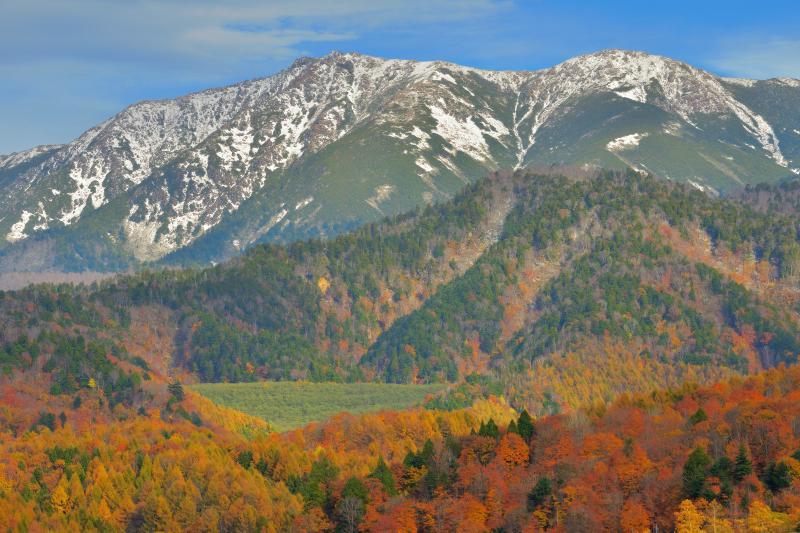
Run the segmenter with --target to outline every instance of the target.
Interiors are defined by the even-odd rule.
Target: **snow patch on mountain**
[[[520,168],[526,160],[527,155],[536,142],[536,136],[538,132],[562,107],[568,100],[576,94],[578,87],[574,85],[563,90],[540,83],[531,83],[529,90],[523,97],[522,93],[517,95],[512,116],[514,137],[517,142],[516,164],[515,168]],[[523,132],[526,127],[528,128],[527,134],[523,136]]]
[[[53,150],[59,149],[62,145],[40,145],[28,150],[20,151],[5,155],[0,155],[0,168],[11,168],[23,164],[40,155]]]
[[[50,220],[46,212],[43,202],[38,202],[37,208],[36,215],[38,221],[33,227],[33,231],[42,231],[48,229]]]
[[[95,209],[101,207],[105,202],[105,194],[104,182],[107,174],[102,161],[98,161],[95,165],[90,168],[88,172],[85,172],[76,166],[70,170],[69,176],[72,181],[75,189],[69,193],[70,199],[70,207],[61,213],[59,217],[60,221],[65,225],[70,225],[80,217],[90,200]]]
[[[301,138],[309,123],[309,109],[305,106],[295,101],[289,103],[285,110],[280,130],[285,139],[285,149],[286,155],[281,162],[285,163],[292,159],[302,156],[304,148]]]
[[[430,165],[425,158],[420,156],[415,161],[416,166],[420,168],[425,174],[429,174],[434,173],[436,169]]]
[[[505,144],[505,140],[511,133],[507,126],[502,121],[487,113],[479,114],[480,120],[486,123],[489,127],[482,132],[494,138],[502,144]]]
[[[273,227],[283,220],[288,213],[288,209],[282,208],[279,212],[272,216],[265,226],[261,230],[262,234],[269,232]]]
[[[626,90],[618,91],[614,91],[618,96],[634,101],[641,103],[646,103],[647,99],[647,94],[645,89],[641,86],[637,86]]]
[[[608,142],[606,146],[607,150],[614,152],[626,150],[638,147],[641,140],[649,136],[649,133],[635,133],[620,137]]]
[[[483,135],[483,131],[473,120],[471,116],[461,119],[450,114],[444,109],[435,105],[429,105],[431,116],[435,119],[437,124],[433,132],[450,144],[455,151],[459,151],[479,161],[486,161],[489,157],[489,150]]]
[[[423,131],[419,126],[415,125],[411,131],[410,135],[417,139],[416,142],[411,143],[419,150],[426,150],[430,149],[430,143],[429,145],[430,136],[427,132]]]
[[[720,79],[725,82],[746,87],[750,87],[754,86],[757,82],[757,80],[749,79],[745,78],[729,77],[721,77]]]
[[[718,196],[719,192],[711,186],[701,184],[691,179],[687,179],[688,183],[693,187],[698,190],[705,193],[715,195],[713,196]]]
[[[444,81],[452,84],[457,85],[456,81],[450,74],[437,71],[431,75],[430,79],[433,81]]]
[[[670,122],[663,125],[662,129],[663,133],[674,136],[679,136],[680,134],[681,127],[680,123],[676,122]]]
[[[206,213],[207,209],[203,202],[196,199],[193,201],[180,203],[176,204],[174,216],[169,217],[167,226],[168,232],[161,238],[161,245],[166,248],[171,250],[176,248],[181,244],[183,239],[190,236],[193,231],[198,232],[203,232],[213,226],[210,224],[202,224],[201,221]]]
[[[364,201],[383,215],[383,212],[380,207],[380,204],[388,200],[393,192],[397,189],[394,185],[386,184],[378,186],[374,190],[375,194]]]
[[[222,162],[222,167],[229,172],[236,163],[240,163],[246,168],[252,158],[251,150],[254,138],[253,129],[249,124],[244,129],[232,128],[220,136],[219,150],[216,154]]]
[[[310,196],[302,200],[295,205],[295,211],[299,210],[313,202],[314,198],[313,196]]]
[[[23,239],[29,236],[24,231],[34,213],[26,210],[23,210],[19,221],[12,225],[10,230],[6,237],[9,242],[15,242]]]
[[[776,81],[784,85],[794,88],[800,88],[800,79],[797,79],[785,77],[776,78]]]
[[[788,162],[784,157],[780,149],[779,141],[773,129],[766,120],[743,104],[730,97],[728,100],[728,106],[739,119],[747,131],[753,135],[760,143],[763,149],[770,154],[771,158],[779,165],[784,167],[788,167]]]

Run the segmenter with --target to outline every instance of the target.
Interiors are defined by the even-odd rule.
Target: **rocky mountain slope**
[[[334,53],[319,59],[300,59],[280,74],[170,100],[136,103],[65,146],[44,146],[0,158],[0,270],[115,270],[152,262],[173,263],[218,261],[237,254],[256,242],[286,242],[310,236],[328,237],[370,221],[448,198],[489,171],[538,164],[582,164],[615,169],[631,167],[717,194],[750,183],[778,181],[799,171],[800,161],[800,81],[787,79],[760,81],[720,78],[680,62],[637,52],[611,50],[572,59],[549,69],[526,72],[485,71],[441,62],[389,60],[355,54]]]

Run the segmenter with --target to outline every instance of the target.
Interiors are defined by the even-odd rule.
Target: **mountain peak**
[[[334,50],[322,57],[327,57],[337,59],[343,58],[345,59],[366,57],[374,59],[380,59],[378,57],[351,51]]]
[[[46,144],[36,146],[30,149],[14,152],[4,155],[0,155],[0,169],[7,167],[12,167],[21,165],[28,162],[34,158],[48,152],[52,152],[63,147],[63,145],[53,144]]]
[[[742,89],[706,72],[666,57],[633,50],[609,49],[573,58],[551,68],[532,71],[487,71],[446,62],[380,58],[353,52],[335,51],[318,58],[303,57],[275,75],[170,99],[134,104],[67,145],[0,157],[0,237],[11,252],[33,234],[77,224],[74,234],[83,237],[88,224],[113,257],[133,257],[135,262],[156,260],[208,237],[203,259],[227,257],[260,240],[291,240],[311,236],[327,237],[351,226],[448,198],[486,172],[535,164],[573,164],[616,169],[630,166],[676,180],[690,180],[706,190],[724,191],[741,184],[783,178],[800,162],[797,121],[789,115],[775,116],[762,100],[780,96],[768,93],[747,101],[747,92],[770,88],[764,84],[739,84]],[[800,85],[796,80],[775,80],[790,89],[782,108],[796,109],[792,95]],[[15,267],[3,266],[7,252],[0,250],[0,269],[27,268],[30,260],[15,258]],[[107,268],[103,258],[98,265],[81,261],[78,268]]]
[[[800,88],[800,79],[787,77],[779,77],[773,79],[784,85],[794,88]]]
[[[569,59],[555,66],[556,69],[577,66],[592,68],[613,68],[625,70],[645,70],[651,72],[656,69],[684,68],[699,71],[686,63],[664,56],[635,50],[617,49],[607,49],[578,56]]]

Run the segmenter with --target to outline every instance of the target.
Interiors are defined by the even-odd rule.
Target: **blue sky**
[[[0,134],[0,154],[41,144],[66,142],[129,104],[144,99],[173,97],[187,92],[274,73],[302,55],[318,56],[337,50],[409,59],[442,59],[473,66],[496,69],[531,69],[547,67],[575,55],[607,48],[637,49],[669,56],[721,74],[764,78],[776,76],[800,77],[800,1],[643,0],[610,2],[525,0],[187,0],[0,0]]]

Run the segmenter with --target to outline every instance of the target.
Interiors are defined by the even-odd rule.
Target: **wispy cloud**
[[[736,41],[726,41],[719,53],[710,59],[710,64],[720,71],[733,75],[761,79],[776,77],[791,77],[800,78],[800,39],[770,38],[765,39],[751,38],[741,38]]]
[[[429,0],[422,2],[391,0],[342,0],[334,2],[327,0],[233,0],[222,2],[207,0],[184,1],[170,0],[82,0],[67,2],[60,0],[26,0],[4,8],[0,23],[0,44],[16,53],[3,55],[0,64],[11,62],[51,61],[57,58],[81,58],[87,61],[115,59],[148,61],[150,67],[168,62],[171,68],[181,60],[193,67],[195,62],[223,58],[234,64],[243,56],[267,60],[282,59],[301,50],[305,43],[347,41],[355,38],[359,32],[382,26],[478,18],[503,7],[506,3],[490,0]]]
[[[0,153],[44,143],[65,142],[130,103],[147,98],[165,98],[275,72],[300,55],[322,55],[334,49],[409,59],[442,59],[485,68],[531,69],[550,66],[574,55],[611,47],[637,49],[674,57],[720,73],[753,77],[800,76],[800,43],[796,32],[800,19],[796,0],[768,0],[769,6],[726,0],[674,0],[670,2],[549,0],[0,0]]]
[[[510,6],[509,0],[225,0],[29,0],[3,3],[0,24],[0,115],[6,125],[0,126],[0,154],[38,143],[65,141],[135,99],[171,96],[190,90],[272,73],[310,50],[338,48],[348,50],[361,34],[391,28],[454,23],[466,20],[477,20]]]

